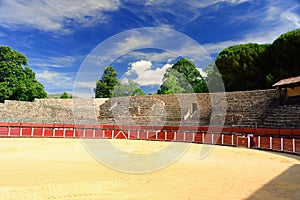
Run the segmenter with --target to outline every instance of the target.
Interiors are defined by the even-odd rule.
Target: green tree
[[[68,99],[72,98],[72,95],[67,94],[69,93],[64,92],[60,97],[62,99]]]
[[[224,86],[222,78],[222,76],[219,72],[216,65],[215,66],[215,62],[211,62],[208,67],[204,69],[204,71],[206,74],[205,80],[209,88],[209,92],[224,92]]]
[[[270,74],[274,77],[274,82],[281,80],[279,79],[287,78],[300,75],[300,29],[296,29],[296,30],[288,32],[284,34],[283,34],[276,39],[271,46],[269,52],[271,56],[272,60],[268,63],[273,66],[270,70]]]
[[[187,81],[187,80],[184,79],[183,75],[178,72],[177,71],[170,68],[169,68],[164,75],[163,82],[163,83],[157,93],[160,94],[172,94],[183,93],[186,91],[192,92],[192,88]],[[183,88],[184,86],[185,88],[185,89]]]
[[[0,102],[4,102],[5,99],[11,100],[32,101],[36,98],[46,98],[47,94],[44,90],[43,85],[38,82],[35,77],[35,73],[27,66],[27,58],[22,54],[6,46],[0,46]]]
[[[260,44],[251,43],[247,44],[243,44],[229,47],[220,52],[221,53],[217,56],[216,65],[223,77],[224,85],[227,91],[245,90],[258,89],[262,89],[267,87],[268,67],[265,62],[264,59],[267,54],[267,50],[270,45],[268,44]]]
[[[207,92],[208,90],[204,78],[203,78],[193,62],[185,58],[182,58],[176,62],[171,68],[167,69],[166,73],[164,75],[163,79],[163,83],[157,93],[160,94],[165,94],[186,93],[190,93],[194,92],[198,93],[203,92]]]
[[[123,83],[118,83],[114,88],[112,95],[113,97],[126,96],[142,96],[146,94],[142,91],[142,90],[137,83],[132,80],[129,80],[128,83],[122,84]]]
[[[112,92],[114,88],[119,82],[117,78],[118,74],[117,73],[112,66],[109,66],[105,68],[104,71],[102,78],[98,81],[97,80],[95,91],[95,97],[98,98],[111,98],[112,96]]]

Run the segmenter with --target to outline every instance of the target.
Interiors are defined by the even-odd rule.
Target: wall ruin
[[[277,90],[256,90],[250,91],[219,93],[210,93],[167,95],[156,95],[133,97],[123,97],[108,99],[38,99],[33,102],[5,101],[5,103],[0,103],[0,121],[7,121],[30,122],[55,123],[74,123],[74,118],[77,123],[90,123],[140,125],[205,125],[214,124],[219,125],[224,120],[226,126],[263,127],[290,128],[300,128],[300,105],[279,105],[279,95]]]

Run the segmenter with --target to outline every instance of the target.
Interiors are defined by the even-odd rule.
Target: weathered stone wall
[[[6,100],[5,103],[0,103],[0,121],[10,121],[31,122],[54,123],[74,123],[74,117],[79,120],[81,115],[85,117],[89,116],[91,118],[100,112],[99,109],[101,104],[105,102],[108,99],[82,99],[78,100],[72,99],[37,99],[33,102],[16,101],[10,100]],[[94,112],[87,113],[85,107],[88,105],[92,105],[94,109]],[[77,110],[77,112],[73,112],[73,110]],[[81,108],[84,107],[84,109]]]
[[[149,121],[151,124],[178,125],[207,125],[212,124],[219,125],[225,123],[225,125],[234,126],[255,126],[263,113],[271,107],[278,104],[278,90],[260,90],[258,91],[235,92],[221,93],[212,93],[165,95],[155,95],[144,97],[129,97],[115,98],[111,99],[100,106],[100,111],[99,120],[103,123],[109,123],[149,125]],[[146,121],[144,113],[139,112],[142,110],[147,110],[148,119]],[[139,121],[135,120],[137,117]]]
[[[218,125],[224,122],[226,126],[267,127],[290,128],[300,128],[300,105],[279,105],[279,95],[277,90],[257,90],[255,91],[234,92],[222,93],[213,93],[166,95],[157,95],[134,97],[124,97],[108,99],[38,99],[33,102],[29,102],[7,101],[3,104],[0,103],[0,121],[26,121],[50,123],[74,123],[74,119],[79,123],[93,123],[114,124],[114,123],[131,125],[205,125],[214,124]]]

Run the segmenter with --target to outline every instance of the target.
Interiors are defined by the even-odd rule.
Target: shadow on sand
[[[300,164],[297,164],[292,166],[288,169],[258,190],[253,194],[249,197],[248,196],[247,200],[269,199],[271,200],[277,199],[296,200],[300,199]]]

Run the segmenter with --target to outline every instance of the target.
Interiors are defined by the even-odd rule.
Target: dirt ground
[[[119,172],[108,167],[95,160],[86,150],[79,139],[13,138],[0,138],[0,200],[7,200],[42,200],[46,199],[77,200],[123,200],[142,199],[146,200],[163,199],[169,200],[228,199],[298,199],[300,195],[300,156],[248,149],[222,146],[215,146],[210,154],[203,160],[199,159],[200,150],[204,146],[200,144],[193,144],[184,155],[178,161],[167,167],[151,173],[134,174]],[[170,143],[149,141],[116,140],[111,142],[119,148],[130,152],[143,154],[156,151],[164,148]]]

